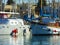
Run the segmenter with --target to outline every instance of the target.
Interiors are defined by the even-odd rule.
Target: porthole
[[[16,21],[10,21],[10,25],[17,25],[19,23]]]

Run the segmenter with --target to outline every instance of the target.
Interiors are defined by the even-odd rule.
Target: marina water
[[[59,35],[49,36],[12,36],[14,37],[7,35],[0,35],[0,45],[60,45],[60,36]]]

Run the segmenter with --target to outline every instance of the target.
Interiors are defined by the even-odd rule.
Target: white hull
[[[54,27],[52,27],[46,26],[53,31],[53,34],[60,34],[60,28]]]
[[[29,30],[30,26],[28,25],[24,25],[23,19],[0,19],[1,20],[0,23],[0,34],[10,34],[12,31],[13,30],[17,28],[18,29],[18,33],[17,34],[23,35],[23,31],[24,29]],[[4,23],[4,21],[5,21],[5,22]]]

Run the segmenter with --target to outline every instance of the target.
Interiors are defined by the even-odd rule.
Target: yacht
[[[17,35],[23,35],[23,31],[26,30],[27,34],[29,31],[30,26],[29,25],[25,25],[24,22],[24,20],[20,18],[20,14],[16,12],[0,12],[0,34],[9,34],[13,31],[11,30],[17,29],[18,31]]]

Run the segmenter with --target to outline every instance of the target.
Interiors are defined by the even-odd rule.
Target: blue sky
[[[48,3],[48,1],[52,2],[54,0],[47,0]],[[57,3],[59,1],[60,3],[60,0],[55,0]]]
[[[18,3],[22,3],[22,1],[26,3],[27,2],[29,1],[27,0],[15,0],[17,4]],[[29,0],[32,2],[39,2],[36,0],[31,0],[33,1]],[[2,1],[5,2],[6,5],[7,0],[4,0]]]
[[[27,0],[16,0],[16,4],[17,3],[22,3],[22,1],[26,3],[27,2],[29,1]],[[38,2],[38,0],[29,0],[33,3],[34,2]],[[52,2],[52,0],[47,0],[47,4],[48,2],[48,1]],[[7,1],[8,0],[3,1],[5,0],[2,1],[6,3]],[[57,2],[58,2],[58,0],[54,0]],[[21,2],[19,2],[19,1],[20,1]]]

